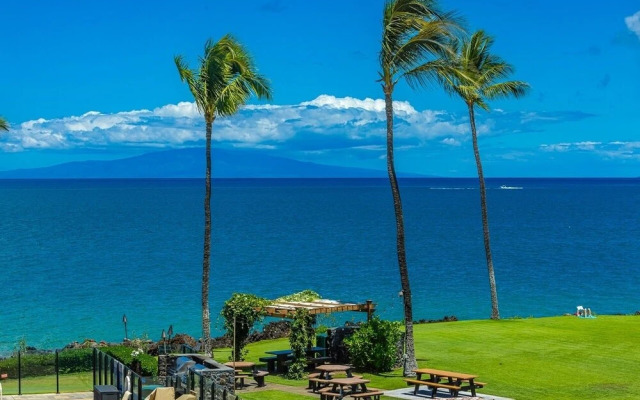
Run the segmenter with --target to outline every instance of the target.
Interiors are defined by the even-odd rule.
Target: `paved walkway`
[[[3,395],[3,400],[93,400],[93,392],[78,392],[76,393],[46,394]],[[253,384],[247,385],[244,389],[235,391],[242,398],[243,393],[263,391],[267,390],[287,392],[317,398],[317,394],[310,393],[305,387],[297,387],[272,383],[268,383],[265,387],[260,388]],[[431,399],[431,391],[427,389],[419,390],[417,397],[413,392],[413,387],[408,387],[394,390],[385,390],[385,396],[401,399],[412,400]],[[456,399],[465,400],[512,400],[512,399],[485,394],[477,394],[477,397],[471,397],[471,394],[467,392],[461,392]],[[436,396],[436,399],[455,399],[444,391],[439,391]]]
[[[3,395],[3,400],[93,400],[93,392],[74,392],[76,393],[46,394],[35,394],[13,395]]]
[[[414,387],[408,387],[394,390],[385,390],[385,396],[401,399],[412,400],[431,399],[431,389],[420,389],[417,396],[413,394],[414,390]],[[512,399],[485,394],[477,393],[475,397],[471,397],[471,392],[459,392],[458,397],[453,397],[447,392],[441,390],[436,393],[436,399],[450,399],[473,400],[475,399],[480,400],[512,400]]]

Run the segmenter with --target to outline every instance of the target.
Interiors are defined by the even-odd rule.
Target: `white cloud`
[[[317,150],[323,150],[323,146],[336,147],[335,143],[343,143],[338,146],[367,149],[371,146],[380,146],[386,136],[384,99],[358,99],[350,97],[339,98],[328,95],[320,95],[316,99],[293,105],[252,105],[243,107],[232,117],[216,119],[213,128],[213,140],[235,146],[262,148],[274,148],[287,142],[294,147],[296,141],[309,144]],[[0,147],[5,151],[21,151],[27,149],[50,149],[103,148],[124,146],[177,148],[202,145],[204,141],[204,120],[194,102],[181,102],[177,104],[170,104],[150,110],[137,110],[108,114],[90,110],[82,115],[49,120],[39,119],[24,122],[15,129],[0,137]],[[407,102],[394,102],[396,137],[401,146],[403,140],[417,139],[422,142],[453,135],[458,136],[466,134],[467,130],[466,124],[440,111],[426,110],[419,112]]]
[[[338,98],[328,95],[321,95],[311,101],[301,103],[302,106],[312,106],[342,109],[359,108],[368,111],[381,112],[385,112],[385,101],[382,99],[375,99],[366,98],[362,100],[350,97]],[[393,103],[394,113],[407,115],[416,113],[417,112],[408,102],[394,101]]]
[[[441,139],[441,143],[448,145],[455,146],[460,146],[461,144],[459,140],[449,137],[442,140]]]
[[[640,142],[612,141],[607,143],[592,141],[585,141],[581,142],[568,143],[546,144],[540,145],[540,150],[547,152],[585,152],[595,154],[605,158],[614,159],[640,159]]]
[[[634,14],[625,18],[625,23],[627,27],[631,32],[635,33],[638,37],[640,40],[640,11],[639,11]]]
[[[341,149],[352,149],[370,152],[384,147],[386,134],[385,104],[383,99],[360,99],[349,97],[340,98],[329,95],[321,95],[312,100],[290,105],[251,105],[243,107],[232,117],[217,118],[213,126],[212,137],[217,145],[269,149],[285,148],[289,151],[329,151]],[[194,102],[181,102],[149,110],[145,109],[106,114],[93,110],[82,115],[49,120],[39,119],[25,122],[0,137],[0,150],[16,152],[31,149],[105,149],[121,147],[179,148],[204,145],[204,120]],[[437,110],[416,110],[409,102],[395,101],[394,106],[394,132],[397,149],[425,146],[435,142],[456,146],[469,139],[469,125],[466,113],[461,116]],[[488,118],[482,115],[477,122],[479,136],[517,132],[532,121],[565,121],[564,114],[506,112],[502,111]],[[585,142],[582,147],[589,147],[589,143]]]

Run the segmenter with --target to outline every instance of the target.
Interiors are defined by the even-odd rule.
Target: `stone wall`
[[[171,382],[172,373],[176,368],[176,359],[179,357],[187,357],[204,366],[205,368],[198,371],[203,380],[203,396],[199,398],[202,400],[222,400],[221,396],[215,393],[225,393],[234,394],[235,387],[234,384],[234,370],[216,361],[209,357],[199,354],[171,354],[167,355],[160,355],[158,358],[158,380],[166,384]],[[195,391],[199,391],[198,387]]]

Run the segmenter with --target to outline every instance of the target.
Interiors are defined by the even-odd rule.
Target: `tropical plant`
[[[275,300],[277,302],[312,302],[321,298],[319,294],[311,290],[307,289],[300,292],[295,293],[283,296]]]
[[[360,370],[375,372],[387,372],[392,370],[398,363],[398,344],[401,339],[402,335],[399,322],[381,320],[378,316],[374,316],[371,320],[363,324],[349,337],[344,340],[348,350],[350,359],[354,366]]]
[[[313,323],[314,319],[307,309],[303,308],[299,308],[294,312],[290,337],[289,339],[293,357],[292,361],[288,368],[287,375],[287,379],[301,379],[305,374],[305,369],[307,366],[307,350],[313,346],[313,342],[315,338],[315,333],[313,327]]]
[[[209,291],[211,232],[211,152],[212,126],[215,118],[233,115],[253,95],[262,98],[271,98],[271,91],[269,83],[263,76],[259,74],[247,50],[230,35],[225,35],[217,43],[210,40],[206,42],[203,55],[199,60],[199,70],[191,70],[181,56],[175,56],[174,61],[182,81],[186,82],[194,98],[197,108],[204,116],[206,128],[206,167],[205,178],[203,266],[202,271],[202,318],[204,351],[210,355],[211,350]]]
[[[474,108],[477,106],[489,112],[487,100],[510,97],[521,97],[525,95],[529,86],[526,82],[518,81],[498,81],[508,77],[513,71],[512,66],[490,52],[494,40],[480,29],[468,39],[464,39],[461,46],[457,45],[453,56],[448,65],[439,70],[439,79],[447,92],[459,96],[466,104],[468,109],[474,153],[479,181],[480,196],[484,244],[489,278],[491,297],[491,319],[500,319],[493,262],[491,252],[485,181],[478,144]]]
[[[224,319],[224,326],[228,337],[232,338],[234,350],[232,354],[232,361],[239,361],[244,360],[246,341],[252,328],[256,322],[261,320],[263,316],[261,309],[269,303],[268,300],[251,294],[237,293],[233,293],[231,297],[224,304],[221,313]]]
[[[430,78],[432,72],[423,65],[424,59],[430,57],[435,59],[449,51],[448,44],[458,27],[453,14],[439,12],[434,0],[390,0],[385,3],[383,15],[383,27],[381,49],[379,56],[380,64],[380,79],[385,98],[386,126],[387,130],[386,141],[387,153],[386,151],[387,168],[393,200],[396,223],[396,246],[401,285],[404,302],[404,319],[406,334],[405,348],[407,360],[404,367],[404,376],[414,375],[413,370],[417,368],[414,346],[412,302],[406,256],[403,213],[400,192],[395,171],[394,154],[393,117],[393,91],[400,78],[409,77],[419,81]]]
[[[9,125],[7,121],[4,118],[0,117],[0,130],[8,131],[9,129]]]

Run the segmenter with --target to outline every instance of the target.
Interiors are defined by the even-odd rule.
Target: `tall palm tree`
[[[393,91],[399,80],[410,76],[415,80],[421,81],[429,78],[433,73],[423,66],[419,69],[421,63],[428,57],[435,58],[447,52],[449,41],[458,27],[452,14],[438,11],[435,0],[388,0],[384,5],[382,41],[379,57],[380,63],[380,80],[384,94],[387,125],[386,143],[387,147],[387,168],[393,200],[396,221],[397,255],[404,306],[405,338],[405,351],[404,376],[414,375],[413,370],[417,368],[414,346],[412,304],[411,292],[406,258],[404,224],[401,197],[395,171],[393,133]]]
[[[8,131],[9,129],[9,125],[7,121],[4,118],[0,117],[0,130]]]
[[[490,244],[490,238],[485,183],[477,139],[474,107],[477,106],[489,112],[488,100],[499,98],[514,97],[518,98],[525,95],[529,87],[528,83],[521,81],[499,81],[507,78],[513,71],[513,67],[497,56],[490,52],[494,40],[480,29],[468,39],[463,40],[461,47],[458,45],[454,56],[449,64],[440,70],[439,78],[444,87],[449,93],[459,96],[466,104],[468,109],[474,153],[479,181],[483,235],[490,286],[492,311],[491,319],[500,319],[494,269]]]
[[[181,56],[175,56],[174,60],[182,81],[186,82],[195,100],[195,104],[204,116],[206,125],[206,164],[204,214],[205,218],[204,231],[204,241],[202,283],[202,317],[204,349],[208,355],[211,351],[210,334],[209,288],[211,234],[211,147],[212,127],[214,120],[218,117],[229,116],[237,112],[240,106],[246,103],[252,94],[260,98],[271,99],[271,92],[270,85],[267,79],[259,74],[247,50],[230,35],[225,35],[215,44],[211,39],[206,42],[203,55],[199,60],[199,70],[191,70]]]

